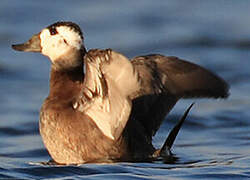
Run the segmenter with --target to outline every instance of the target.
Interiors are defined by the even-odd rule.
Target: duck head
[[[53,66],[57,68],[66,67],[73,67],[77,66],[81,63],[83,55],[86,51],[83,45],[83,37],[82,32],[80,28],[77,24],[70,22],[57,22],[45,28],[39,33],[34,35],[25,43],[12,45],[13,50],[28,52],[39,52],[44,55],[48,57],[51,61]]]

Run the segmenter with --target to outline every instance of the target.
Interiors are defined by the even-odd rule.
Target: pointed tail
[[[161,149],[157,150],[154,154],[155,158],[157,156],[163,156],[170,155],[170,150],[178,134],[180,129],[188,114],[194,104],[193,102],[185,112],[181,119],[179,121],[174,127],[169,134]]]

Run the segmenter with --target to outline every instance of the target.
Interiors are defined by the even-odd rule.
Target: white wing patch
[[[134,72],[133,67],[129,60],[125,57],[120,54],[110,50],[102,51],[104,50],[92,50],[85,56],[86,76],[85,74],[84,85],[86,86],[83,92],[86,98],[79,98],[82,100],[80,104],[74,104],[75,109],[85,113],[94,121],[103,134],[110,138],[114,140],[120,137],[126,125],[130,115],[131,109],[131,101],[128,97],[133,90],[138,88],[137,80],[137,76]]]
[[[102,98],[96,98],[92,104],[89,108],[85,110],[85,113],[92,118],[98,127],[103,133],[105,135],[113,140],[119,137],[125,126],[129,116],[130,112],[131,109],[130,104],[126,99],[119,97],[115,97],[112,95],[115,98],[107,99],[103,100]]]

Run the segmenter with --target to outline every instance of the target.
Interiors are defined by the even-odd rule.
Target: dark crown
[[[72,22],[68,22],[60,21],[55,23],[51,25],[50,24],[47,28],[51,31],[50,32],[56,33],[55,32],[56,27],[62,26],[66,26],[71,28],[72,29],[77,33],[80,35],[81,39],[83,39],[83,35],[81,30],[79,26],[76,24]]]

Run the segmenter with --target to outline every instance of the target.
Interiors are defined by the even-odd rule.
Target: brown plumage
[[[43,104],[40,113],[40,132],[45,145],[53,159],[58,163],[65,164],[75,164],[91,162],[102,162],[122,160],[133,160],[150,158],[158,154],[152,144],[152,137],[157,131],[165,117],[180,98],[204,97],[223,98],[228,97],[228,86],[224,80],[202,67],[174,57],[168,57],[157,54],[137,57],[129,61],[125,56],[110,49],[104,50],[93,49],[87,52],[82,44],[83,38],[80,29],[76,24],[69,22],[60,22],[51,25],[43,30],[26,43],[13,46],[14,50],[40,52],[49,57],[52,63],[50,79],[50,92]],[[191,107],[190,107],[183,117],[177,129],[179,129]]]

